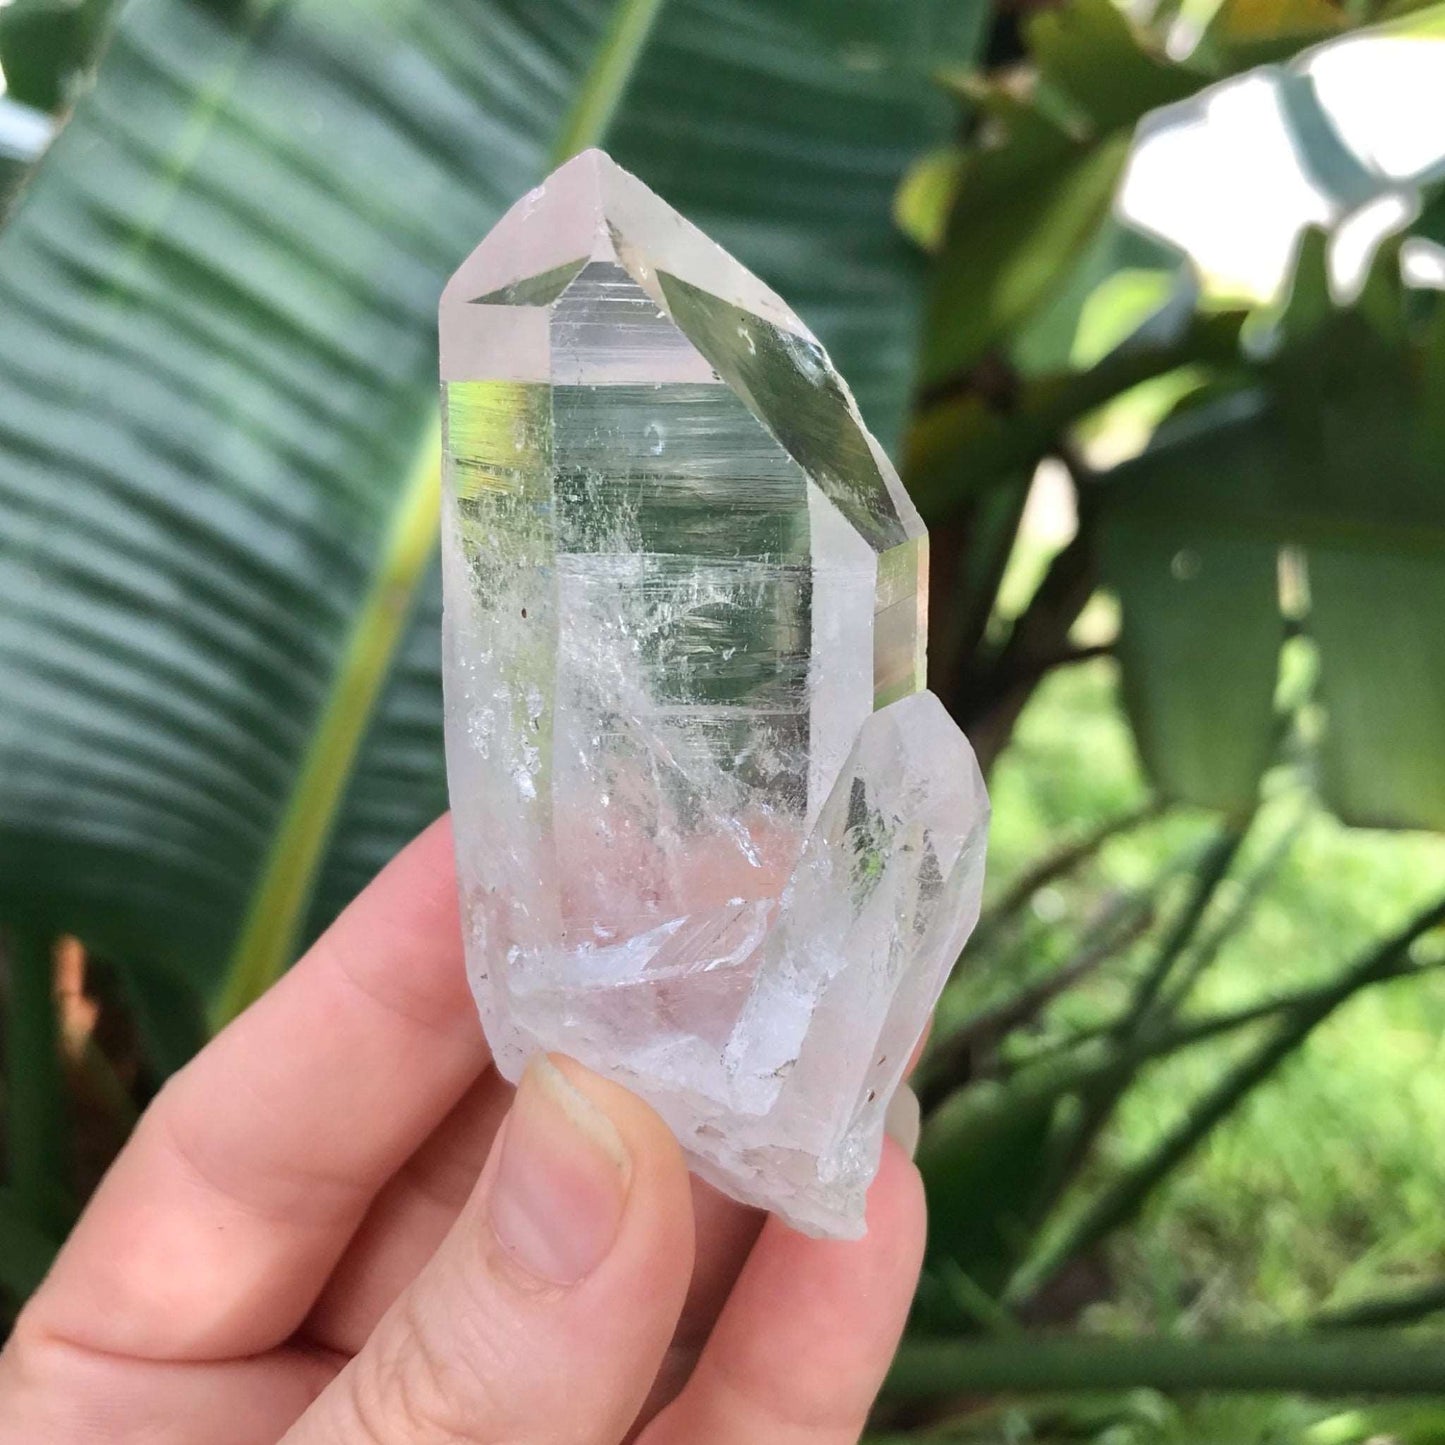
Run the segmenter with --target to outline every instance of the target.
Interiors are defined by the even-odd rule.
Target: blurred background
[[[149,1096],[223,1022],[258,994],[409,836],[445,807],[437,652],[435,303],[443,280],[506,206],[574,150],[598,141],[768,280],[818,330],[933,529],[931,678],[989,768],[996,818],[986,914],[949,987],[920,1077],[932,1244],[911,1328],[877,1419],[875,1441],[1445,1442],[1445,411],[1445,6],[1343,0],[524,0],[10,0],[0,18],[0,823],[1,1299],[12,1318]]]

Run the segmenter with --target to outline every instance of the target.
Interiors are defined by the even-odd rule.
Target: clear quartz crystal
[[[511,209],[448,283],[440,311],[447,500],[444,535],[447,744],[470,977],[499,1069],[514,1080],[535,1049],[562,1051],[642,1094],[669,1122],[704,1178],[813,1234],[856,1237],[881,1147],[884,1112],[946,975],[978,915],[989,808],[970,746],[924,683],[927,536],[920,519],[819,343],[777,295],[604,154],[585,152]]]

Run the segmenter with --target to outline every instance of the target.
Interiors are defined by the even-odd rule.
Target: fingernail
[[[909,1085],[901,1084],[895,1092],[888,1106],[885,1117],[885,1132],[897,1142],[912,1159],[916,1155],[921,1129],[921,1112],[918,1097]]]
[[[524,1271],[555,1284],[574,1285],[598,1266],[610,1251],[619,1229],[630,1182],[630,1160],[621,1136],[611,1120],[548,1058],[538,1054],[527,1067],[507,1119],[490,1202],[490,1222],[500,1246]]]

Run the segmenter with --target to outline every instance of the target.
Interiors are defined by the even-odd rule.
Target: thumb
[[[286,1436],[291,1445],[373,1442],[377,1445],[478,1445],[525,1440],[531,1445],[615,1445],[627,1433],[655,1376],[677,1323],[693,1265],[693,1222],[687,1170],[676,1142],[658,1116],[636,1097],[564,1058],[537,1057],[528,1068],[472,1198],[432,1261],[386,1315],[363,1348]]]

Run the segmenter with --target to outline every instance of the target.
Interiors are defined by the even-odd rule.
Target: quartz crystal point
[[[513,1080],[536,1049],[561,1051],[638,1092],[663,1115],[707,1180],[813,1234],[856,1237],[881,1148],[885,1109],[979,906],[989,805],[971,748],[924,683],[926,530],[820,344],[778,296],[603,153],[587,151],[515,205],[449,281],[439,313],[444,416],[447,751],[471,981],[499,1070]]]

